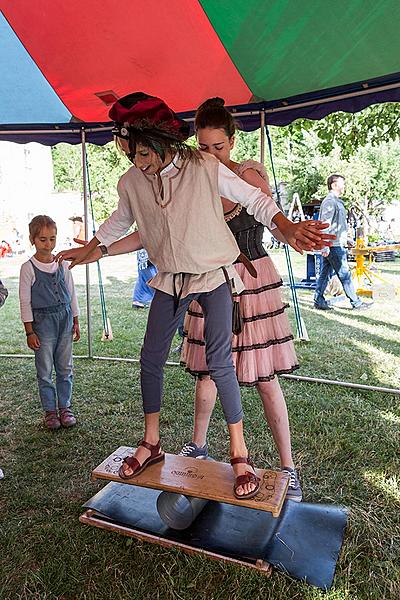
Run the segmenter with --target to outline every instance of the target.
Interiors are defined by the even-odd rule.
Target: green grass
[[[134,599],[235,600],[262,599],[391,600],[400,597],[399,549],[400,545],[399,396],[281,380],[289,407],[295,458],[302,478],[305,500],[347,506],[351,511],[332,591],[325,593],[276,573],[269,580],[251,571],[143,543],[79,524],[83,503],[105,485],[90,481],[90,471],[119,445],[134,444],[143,432],[138,365],[133,363],[95,361],[84,358],[75,361],[74,405],[79,419],[79,427],[51,434],[43,429],[32,360],[0,357],[0,465],[7,476],[0,483],[0,600],[123,600]],[[399,302],[387,284],[381,286],[373,309],[367,313],[353,313],[345,308],[326,313],[312,311],[312,293],[299,291],[301,307],[311,341],[296,345],[303,374],[400,389]],[[94,354],[129,357],[138,356],[145,325],[145,314],[128,308],[131,283],[115,278],[106,287],[107,303],[114,334],[114,342],[104,343],[99,340],[102,331],[95,286],[93,292]],[[191,436],[193,379],[174,366],[166,369],[165,394],[161,423],[164,448],[173,453]],[[277,465],[277,459],[257,394],[252,389],[243,389],[247,442],[258,466]],[[0,353],[28,353],[18,314],[16,277],[7,278],[10,296],[0,313]],[[212,418],[209,441],[214,457],[227,461],[228,449],[226,429],[219,406]],[[383,276],[400,285],[400,262],[380,265]],[[296,276],[303,276],[304,259],[294,257]],[[284,274],[283,254],[275,253],[276,264]],[[77,355],[87,353],[84,340],[75,346]],[[78,285],[81,306],[84,300],[84,288]]]

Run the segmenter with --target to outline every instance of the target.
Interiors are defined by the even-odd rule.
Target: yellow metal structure
[[[389,283],[377,273],[371,270],[371,266],[374,261],[374,253],[385,252],[393,250],[400,249],[400,244],[393,244],[388,246],[366,247],[363,238],[357,238],[355,248],[350,249],[350,253],[355,256],[356,266],[352,268],[352,276],[357,282],[356,290],[358,295],[372,297],[373,293],[372,288],[373,278],[377,279],[385,283]]]

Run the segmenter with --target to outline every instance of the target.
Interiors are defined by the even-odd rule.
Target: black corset
[[[243,207],[239,214],[226,223],[233,233],[240,250],[244,254],[251,260],[255,260],[262,257],[268,256],[268,254],[264,248],[262,242],[264,230],[264,226],[257,221],[253,216],[248,214]]]

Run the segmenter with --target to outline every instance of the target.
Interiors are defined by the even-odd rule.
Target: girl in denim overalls
[[[48,429],[55,430],[61,426],[70,427],[76,424],[76,419],[71,410],[71,403],[73,376],[72,351],[72,341],[78,341],[80,337],[78,317],[79,312],[73,280],[69,270],[55,261],[52,253],[56,243],[57,228],[55,222],[45,214],[34,217],[29,226],[30,240],[36,249],[35,255],[21,266],[19,291],[21,316],[25,329],[28,347],[35,351],[35,363],[40,397],[44,413],[45,424]],[[56,386],[52,380],[53,365],[56,372]]]

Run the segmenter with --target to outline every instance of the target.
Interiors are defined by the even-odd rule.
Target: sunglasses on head
[[[113,128],[112,130],[112,134],[123,139],[125,139],[129,140],[129,132],[128,128],[124,125],[118,124],[116,123]]]

